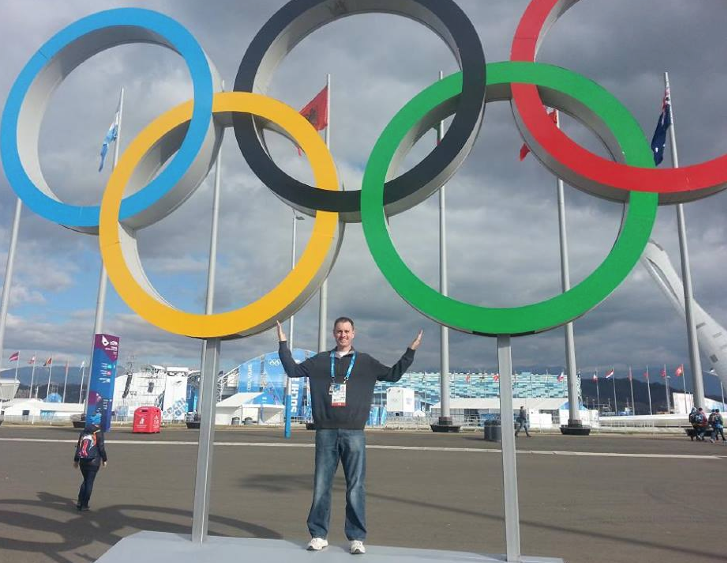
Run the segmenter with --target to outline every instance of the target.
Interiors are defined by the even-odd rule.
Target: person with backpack
[[[104,438],[103,433],[98,426],[88,423],[80,434],[76,447],[74,458],[74,468],[80,468],[84,480],[79,490],[76,508],[80,511],[89,511],[89,502],[92,492],[94,483],[97,473],[101,466],[107,467],[107,455],[105,449]]]
[[[710,423],[712,427],[712,434],[710,440],[712,442],[718,441],[719,434],[721,436],[724,444],[725,441],[725,436],[723,430],[723,419],[719,409],[714,409],[710,417]]]
[[[699,407],[695,417],[696,431],[698,440],[705,441],[705,433],[708,427],[708,421],[707,417],[704,412],[702,407]]]
[[[691,440],[694,441],[695,438],[698,437],[698,425],[696,421],[697,411],[696,407],[693,407],[690,412],[688,416],[688,421],[692,426],[693,431],[690,435]]]

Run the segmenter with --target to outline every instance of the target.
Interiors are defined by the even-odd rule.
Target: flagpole
[[[83,393],[83,385],[85,377],[85,360],[83,360],[81,366],[82,375],[79,390],[79,405],[82,401]]]
[[[291,430],[292,382],[292,378],[286,375],[285,390],[285,406],[284,437],[289,439],[291,436]],[[302,218],[297,215],[295,209],[293,209],[292,241],[291,250],[291,271],[295,268],[296,262],[297,230],[297,221]],[[288,344],[292,355],[294,351],[294,319],[295,315],[291,315],[289,322],[289,329]]]
[[[49,372],[49,376],[47,389],[46,398],[46,402],[50,392],[50,388],[52,373],[52,355],[50,358],[50,363],[48,364]]]
[[[29,395],[29,399],[32,399],[32,392],[34,381],[34,376],[36,364],[37,352],[36,352],[33,357],[31,374],[31,378]]]
[[[649,370],[647,365],[647,372],[646,370],[647,378],[647,388],[649,404],[649,411],[650,415],[653,415],[652,404],[651,394],[650,387]]]
[[[618,413],[618,410],[616,394],[616,390],[615,383],[616,379],[615,374],[615,370],[616,369],[612,368],[612,381],[613,385],[614,405],[614,412],[617,417]]]
[[[600,391],[599,387],[598,370],[596,370],[596,376],[597,396],[597,409],[599,413],[599,417],[600,415]]]
[[[684,398],[685,412],[686,413],[688,413],[687,392],[686,387],[686,374],[685,376],[683,365],[679,367],[681,367],[681,375],[683,383]]]
[[[15,376],[15,381],[18,381],[18,372],[20,360],[20,357],[18,353],[18,357],[16,361]]]
[[[326,341],[327,328],[326,330],[327,316],[328,294],[327,277],[321,285],[319,295],[319,322],[318,345],[318,351],[321,352],[327,350]],[[324,135],[326,147],[330,150],[330,141],[331,119],[330,105],[331,93],[331,76],[329,72],[327,75],[326,87],[327,89],[326,104],[327,124]]]
[[[705,406],[704,393],[704,388],[696,325],[693,312],[693,291],[685,221],[685,214],[683,204],[679,203],[677,207],[677,217],[679,241],[681,260],[682,277],[684,290],[685,312],[690,360],[690,365],[692,373],[694,386],[694,407],[699,408]],[[675,125],[673,107],[673,101],[671,97],[668,72],[664,73],[665,88],[669,95],[670,129],[670,139],[672,164],[675,169],[679,167],[675,130]]]
[[[95,344],[95,335],[103,332],[103,323],[108,282],[108,278],[105,266],[102,260],[99,278],[96,309],[92,339],[92,343],[91,362],[93,357],[93,352]],[[124,87],[122,87],[120,93],[118,108],[118,118],[116,138],[114,142],[114,153],[112,165],[112,172],[116,167],[118,162],[120,141],[121,137],[123,112]],[[85,403],[87,404],[88,396],[88,392]]]
[[[580,418],[577,394],[576,377],[577,370],[576,363],[573,322],[565,324],[565,342],[566,366],[568,377],[567,389],[569,406],[569,414],[568,427],[582,427]],[[566,223],[564,191],[564,184],[562,178],[557,178],[557,191],[560,247],[561,277],[563,294],[571,289],[570,281],[568,249]],[[555,115],[556,125],[560,130],[560,117],[557,109]]]
[[[450,389],[449,374],[450,370],[449,359],[449,340],[448,327],[440,324],[440,416],[437,424],[432,426],[433,431],[446,431],[455,428],[452,421],[450,407]],[[439,189],[439,255],[440,293],[444,296],[448,296],[448,272],[446,238],[446,210],[445,185]],[[436,132],[436,144],[440,143],[444,135],[444,122],[440,121],[437,125]],[[443,73],[440,69],[438,79],[442,81]],[[459,431],[459,426],[455,427]]]
[[[666,364],[664,364],[664,375],[665,383],[666,397],[667,409],[667,413],[670,413],[671,409],[671,403],[669,395],[669,384],[668,380],[669,378],[668,374],[666,370]]]
[[[5,276],[0,304],[0,369],[2,366],[2,362],[4,358],[4,340],[12,279],[16,252],[20,220],[22,208],[22,201],[18,198],[16,204],[9,249],[6,264],[6,269]]]
[[[631,366],[629,366],[629,375],[630,387],[632,403],[632,415],[636,415],[633,387],[633,375]]]
[[[66,363],[65,374],[63,391],[62,402],[65,403],[65,399],[67,383],[69,368],[69,361],[68,359]]]

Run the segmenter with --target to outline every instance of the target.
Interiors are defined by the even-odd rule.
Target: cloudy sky
[[[727,153],[727,118],[723,109],[727,77],[721,69],[726,57],[727,11],[721,1],[583,0],[570,9],[545,39],[538,60],[569,68],[601,83],[625,104],[650,138],[660,111],[665,69],[670,72],[680,163],[685,166]],[[507,103],[489,104],[475,149],[447,186],[447,211],[450,295],[476,304],[512,306],[543,300],[561,291],[555,178],[531,156],[520,164],[517,154],[522,143]],[[326,73],[332,74],[331,151],[347,189],[358,189],[369,152],[381,131],[402,105],[438,77],[458,70],[450,52],[435,34],[417,23],[397,16],[372,14],[341,19],[314,32],[294,49],[275,72],[269,94],[300,109],[324,86]],[[44,175],[61,199],[78,204],[98,203],[109,172],[97,173],[99,147],[115,111],[120,88],[126,88],[121,150],[150,120],[191,96],[191,83],[182,59],[169,50],[149,45],[128,45],[103,52],[77,68],[56,91],[42,123],[40,154]],[[96,238],[70,231],[23,210],[4,356],[18,349],[26,359],[35,352],[78,363],[89,352],[100,264]],[[176,19],[195,36],[231,87],[242,55],[257,31],[284,2],[241,0],[54,1],[2,0],[0,105],[24,64],[49,37],[78,18],[109,7],[136,6],[160,11]],[[252,174],[229,131],[223,146],[222,208],[215,310],[221,311],[239,307],[265,294],[289,269],[292,211]],[[689,364],[684,324],[640,265],[606,301],[575,323],[577,363],[582,372],[614,366],[621,376],[631,364],[639,375],[645,366]],[[421,326],[426,334],[414,368],[436,370],[439,364],[439,328],[405,303],[388,285],[367,250],[359,223],[347,226],[340,255],[329,279],[329,316],[348,315],[357,320],[357,347],[393,363]],[[150,279],[169,302],[192,312],[204,310],[213,175],[172,215],[139,233],[141,256]],[[686,206],[695,297],[722,326],[727,326],[725,283],[727,271],[727,194],[723,193]],[[606,256],[617,234],[623,206],[566,188],[572,284],[585,278]],[[129,310],[110,286],[104,328],[122,337],[122,360],[196,366],[201,342],[157,330]],[[396,248],[415,272],[436,288],[438,281],[438,196],[390,220]],[[507,59],[514,30],[527,0],[458,0],[480,36],[488,63]],[[563,329],[513,340],[513,360],[517,370],[535,366],[561,366],[564,362]],[[451,332],[452,369],[496,369],[496,340]],[[276,347],[273,332],[222,344],[222,367],[228,368]],[[16,197],[3,173],[0,177],[0,265],[4,270]],[[653,237],[667,249],[677,269],[679,262],[675,207],[661,207]],[[312,349],[317,348],[317,295],[296,316],[295,345]],[[311,176],[307,165],[286,140],[271,138],[271,153],[282,168],[305,181]],[[567,117],[562,122],[567,133],[593,151],[604,154],[592,134]],[[406,169],[421,159],[435,142],[431,133],[422,139],[403,165]],[[312,220],[299,221],[299,253],[306,243]]]

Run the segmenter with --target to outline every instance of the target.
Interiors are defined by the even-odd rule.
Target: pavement
[[[568,563],[642,562],[693,563],[727,561],[725,534],[727,504],[724,490],[727,450],[723,443],[691,442],[685,436],[601,435],[578,437],[534,433],[532,438],[517,437],[522,552],[528,555],[563,558]],[[0,563],[77,563],[94,561],[122,538],[140,530],[190,534],[198,432],[181,428],[165,429],[158,435],[132,434],[129,428],[114,429],[106,435],[109,464],[97,477],[89,513],[78,513],[74,506],[81,475],[71,464],[78,431],[68,427],[26,427],[0,425]],[[427,432],[367,430],[368,544],[481,553],[505,553],[501,458],[497,444],[483,441],[481,433],[435,434]],[[280,539],[304,543],[308,538],[305,522],[311,498],[314,432],[296,429],[287,441],[279,429],[242,427],[216,431],[210,518],[210,535]],[[345,545],[343,530],[345,484],[340,470],[334,488],[330,543]]]

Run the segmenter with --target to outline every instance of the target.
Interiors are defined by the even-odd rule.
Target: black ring
[[[482,45],[474,27],[463,11],[451,0],[291,0],[272,16],[253,39],[242,60],[234,84],[234,91],[265,93],[273,73],[284,57],[302,40],[319,27],[346,16],[362,13],[390,13],[408,17],[430,28],[443,39],[457,59],[463,75],[462,93],[458,100],[453,120],[443,139],[422,161],[399,177],[387,181],[385,188],[385,211],[390,216],[413,207],[439,189],[456,171],[471,150],[480,128],[485,106],[486,63]],[[278,167],[267,152],[262,135],[265,124],[248,115],[234,113],[232,118],[236,137],[241,153],[259,179],[279,197],[301,212],[312,215],[318,210],[339,212],[342,221],[360,222],[360,190],[331,192],[313,187],[291,177]],[[412,136],[409,147],[400,147],[404,154],[417,139]]]

